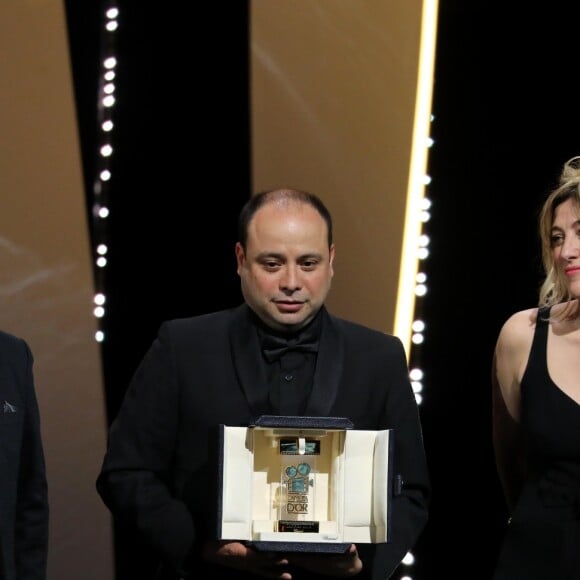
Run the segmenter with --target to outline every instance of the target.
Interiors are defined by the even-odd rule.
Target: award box
[[[352,543],[383,543],[389,541],[390,508],[393,491],[392,454],[393,430],[355,430],[350,419],[338,417],[294,417],[269,415],[260,417],[246,428],[220,425],[218,434],[217,539],[248,542],[258,550],[317,552],[345,552]]]

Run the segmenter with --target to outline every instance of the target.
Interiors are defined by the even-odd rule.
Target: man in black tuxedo
[[[318,197],[302,191],[283,189],[254,195],[246,204],[239,217],[239,240],[235,248],[244,304],[233,309],[163,323],[155,340],[136,371],[119,412],[110,429],[108,447],[97,483],[98,492],[119,523],[132,529],[159,557],[163,566],[158,578],[206,578],[302,580],[351,577],[386,580],[413,546],[426,523],[430,490],[418,411],[409,379],[405,353],[400,339],[331,315],[324,306],[333,275],[334,250],[331,215]],[[403,477],[402,490],[392,498],[391,542],[353,545],[342,554],[274,553],[256,550],[246,542],[215,540],[212,529],[214,515],[211,443],[217,425],[247,426],[260,415],[279,415],[350,418],[356,430],[393,429],[395,471]]]
[[[39,411],[36,398],[33,376],[33,357],[27,343],[22,339],[4,332],[0,332],[0,580],[46,580],[48,541],[48,525],[49,509],[44,455],[41,437]]]

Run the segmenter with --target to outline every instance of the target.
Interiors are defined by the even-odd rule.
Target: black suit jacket
[[[243,305],[234,309],[163,323],[156,339],[134,375],[119,413],[110,429],[108,447],[97,483],[99,494],[118,521],[133,527],[158,553],[168,569],[177,570],[190,565],[195,577],[214,577],[199,555],[201,544],[210,534],[213,504],[209,492],[212,487],[210,444],[217,425],[246,426],[259,416],[272,413],[268,401],[268,389],[257,333],[248,307]],[[348,417],[357,429],[394,429],[396,472],[401,474],[405,483],[402,493],[392,501],[392,543],[358,546],[364,566],[363,577],[385,580],[415,542],[427,519],[429,484],[418,411],[410,383],[404,350],[399,339],[333,316],[323,309],[322,331],[313,387],[304,415]],[[246,577],[227,570],[228,578]]]
[[[40,430],[40,421],[32,374],[33,358],[26,341],[0,331],[0,580],[44,580],[46,576],[48,541],[48,498],[44,456]]]

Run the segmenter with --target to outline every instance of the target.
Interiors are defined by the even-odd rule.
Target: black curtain
[[[117,59],[111,180],[106,184],[110,216],[107,220],[108,263],[104,277],[106,298],[105,337],[102,348],[108,420],[116,415],[130,378],[163,320],[203,313],[236,305],[241,301],[234,251],[237,213],[250,194],[248,19],[248,1],[200,3],[185,10],[182,2],[117,2],[119,27],[113,44],[103,29],[108,2],[83,3],[67,0],[66,6],[87,200],[87,217],[93,236],[95,231],[91,208],[102,133],[97,126],[97,101],[101,59],[114,53]],[[154,569],[147,552],[125,529],[115,528],[116,580],[153,579]]]

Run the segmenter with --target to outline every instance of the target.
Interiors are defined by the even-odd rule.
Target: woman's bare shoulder
[[[509,345],[510,344],[516,346],[522,343],[528,343],[533,336],[538,314],[538,307],[519,311],[512,314],[504,323],[500,331],[498,339],[499,344]]]
[[[494,353],[492,379],[496,394],[501,393],[501,397],[497,397],[495,401],[503,400],[505,407],[512,419],[519,423],[520,409],[520,386],[522,377],[525,371],[533,338],[534,330],[538,312],[537,307],[513,313],[504,323],[498,337]],[[496,404],[496,410],[500,408]],[[496,412],[496,416],[501,416]]]

